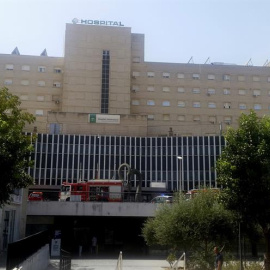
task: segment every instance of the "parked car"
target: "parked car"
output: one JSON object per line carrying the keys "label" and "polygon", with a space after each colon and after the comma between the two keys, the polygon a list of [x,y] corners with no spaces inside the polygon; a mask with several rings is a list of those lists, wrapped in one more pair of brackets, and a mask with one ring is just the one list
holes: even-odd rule
{"label": "parked car", "polygon": [[42,201],[44,200],[43,193],[44,192],[31,192],[28,197],[28,200],[31,201]]}
{"label": "parked car", "polygon": [[151,201],[151,203],[172,203],[173,199],[173,196],[161,195],[159,196],[154,197]]}

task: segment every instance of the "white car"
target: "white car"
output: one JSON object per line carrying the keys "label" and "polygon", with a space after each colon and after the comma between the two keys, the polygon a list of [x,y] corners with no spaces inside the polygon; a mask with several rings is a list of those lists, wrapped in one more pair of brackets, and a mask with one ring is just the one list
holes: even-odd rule
{"label": "white car", "polygon": [[173,197],[171,196],[162,195],[154,197],[151,201],[151,203],[172,203],[173,199]]}

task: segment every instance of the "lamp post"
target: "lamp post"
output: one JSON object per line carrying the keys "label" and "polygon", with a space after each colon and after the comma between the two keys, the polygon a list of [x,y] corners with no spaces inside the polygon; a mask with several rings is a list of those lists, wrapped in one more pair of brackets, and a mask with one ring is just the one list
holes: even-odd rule
{"label": "lamp post", "polygon": [[182,156],[181,156],[176,157],[180,160],[179,171],[179,178],[178,191],[181,192],[182,190],[182,178],[181,171],[182,167],[181,169],[182,165],[181,167],[183,160]]}

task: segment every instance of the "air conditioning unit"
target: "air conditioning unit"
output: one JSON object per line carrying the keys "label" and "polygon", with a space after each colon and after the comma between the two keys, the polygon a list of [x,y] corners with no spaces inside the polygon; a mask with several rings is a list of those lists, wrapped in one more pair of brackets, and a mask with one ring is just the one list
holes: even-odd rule
{"label": "air conditioning unit", "polygon": [[211,94],[209,93],[207,93],[207,96],[211,96]]}
{"label": "air conditioning unit", "polygon": [[257,97],[258,95],[257,94],[253,94],[253,97]]}
{"label": "air conditioning unit", "polygon": [[60,104],[60,100],[55,100],[55,104]]}

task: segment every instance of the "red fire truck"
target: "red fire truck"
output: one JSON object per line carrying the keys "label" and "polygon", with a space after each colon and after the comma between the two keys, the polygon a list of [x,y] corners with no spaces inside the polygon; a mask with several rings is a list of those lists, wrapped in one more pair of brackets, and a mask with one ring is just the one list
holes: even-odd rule
{"label": "red fire truck", "polygon": [[90,180],[86,182],[71,183],[65,182],[61,185],[61,190],[59,194],[59,200],[62,201],[101,201],[114,202],[118,202],[122,201],[123,188],[123,184],[122,180]]}

